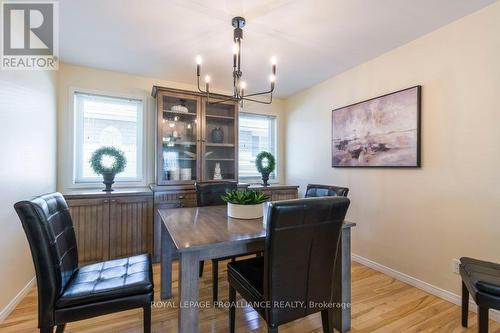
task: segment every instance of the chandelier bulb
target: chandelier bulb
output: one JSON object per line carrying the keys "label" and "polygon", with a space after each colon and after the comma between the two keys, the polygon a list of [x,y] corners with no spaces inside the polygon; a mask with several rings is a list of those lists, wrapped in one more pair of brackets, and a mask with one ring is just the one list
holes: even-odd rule
{"label": "chandelier bulb", "polygon": [[271,74],[269,77],[269,81],[272,83],[274,83],[276,79],[276,76]]}
{"label": "chandelier bulb", "polygon": [[271,63],[272,65],[276,65],[277,64],[277,60],[276,56],[272,56],[271,59]]}
{"label": "chandelier bulb", "polygon": [[201,65],[202,61],[202,58],[199,54],[196,58],[196,63],[197,65]]}
{"label": "chandelier bulb", "polygon": [[209,77],[211,76],[207,75],[205,77],[205,83],[210,83],[211,78]]}

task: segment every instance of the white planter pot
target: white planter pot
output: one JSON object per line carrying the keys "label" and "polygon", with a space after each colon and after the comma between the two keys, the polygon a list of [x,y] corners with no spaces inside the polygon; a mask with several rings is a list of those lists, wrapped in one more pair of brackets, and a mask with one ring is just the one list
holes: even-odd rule
{"label": "white planter pot", "polygon": [[229,217],[240,219],[255,219],[263,217],[264,203],[255,205],[244,205],[234,204],[228,203],[227,208],[227,213]]}

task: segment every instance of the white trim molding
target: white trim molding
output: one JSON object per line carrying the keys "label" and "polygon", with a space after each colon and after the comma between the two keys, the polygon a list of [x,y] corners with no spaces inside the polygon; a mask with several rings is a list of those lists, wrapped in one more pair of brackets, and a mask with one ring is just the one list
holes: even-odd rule
{"label": "white trim molding", "polygon": [[33,277],[23,289],[0,311],[0,323],[1,323],[5,320],[21,301],[28,293],[36,283],[36,277]]}
{"label": "white trim molding", "polygon": [[[458,295],[408,275],[358,255],[352,254],[351,258],[352,260],[377,271],[381,272],[398,280],[436,296],[457,305],[461,306],[461,296]],[[497,322],[500,322],[500,311],[490,310],[490,314],[489,318]],[[477,313],[477,307],[474,301],[470,297],[469,306],[469,310]]]}

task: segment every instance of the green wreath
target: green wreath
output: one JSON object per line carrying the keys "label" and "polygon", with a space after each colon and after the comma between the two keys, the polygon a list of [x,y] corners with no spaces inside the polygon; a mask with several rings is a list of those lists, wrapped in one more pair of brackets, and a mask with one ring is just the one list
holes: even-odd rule
{"label": "green wreath", "polygon": [[[274,156],[270,153],[265,151],[263,151],[257,155],[256,159],[255,164],[259,173],[263,174],[264,173],[271,174],[275,169],[275,160]],[[267,164],[266,168],[263,164],[263,160],[265,159],[267,160]]]}
{"label": "green wreath", "polygon": [[[93,153],[91,157],[90,162],[91,167],[96,174],[111,173],[116,174],[122,172],[125,168],[127,162],[124,153],[120,150],[114,147],[109,146],[105,146],[98,149]],[[114,158],[114,161],[111,167],[106,167],[102,165],[102,160],[103,156],[108,156]]]}

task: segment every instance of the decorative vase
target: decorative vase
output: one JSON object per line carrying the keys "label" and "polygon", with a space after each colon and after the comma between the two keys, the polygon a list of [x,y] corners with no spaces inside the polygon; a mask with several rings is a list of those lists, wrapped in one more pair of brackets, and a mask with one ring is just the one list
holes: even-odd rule
{"label": "decorative vase", "polygon": [[103,185],[104,183],[106,187],[101,191],[108,192],[114,191],[114,189],[112,189],[112,184],[114,184],[114,179],[116,174],[111,172],[104,172],[106,173],[102,173],[103,179]]}
{"label": "decorative vase", "polygon": [[269,173],[267,172],[262,172],[262,176],[263,186],[269,186],[268,179],[269,181]]}
{"label": "decorative vase", "polygon": [[227,213],[229,217],[239,219],[253,219],[262,218],[264,209],[264,203],[259,204],[255,205],[243,205],[228,203],[227,206]]}
{"label": "decorative vase", "polygon": [[215,143],[223,143],[224,139],[224,133],[222,129],[218,127],[219,128],[214,128],[211,133],[212,142]]}

